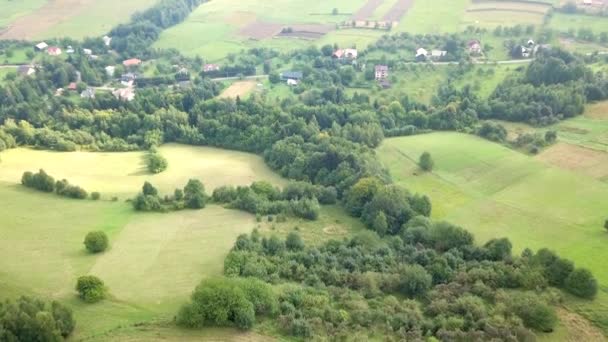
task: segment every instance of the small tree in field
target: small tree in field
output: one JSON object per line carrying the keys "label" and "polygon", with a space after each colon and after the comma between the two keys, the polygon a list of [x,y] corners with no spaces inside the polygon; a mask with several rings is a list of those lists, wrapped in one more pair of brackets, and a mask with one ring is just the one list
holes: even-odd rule
{"label": "small tree in field", "polygon": [[423,152],[419,159],[419,165],[421,169],[428,172],[432,171],[432,170],[434,166],[434,162],[429,152]]}
{"label": "small tree in field", "polygon": [[604,223],[604,227],[608,232],[608,219],[606,219]]}
{"label": "small tree in field", "polygon": [[90,303],[94,303],[99,301],[105,298],[106,290],[104,282],[100,279],[94,276],[82,276],[77,280],[76,289],[79,293],[79,297],[86,302]]}
{"label": "small tree in field", "polygon": [[109,245],[109,241],[107,235],[102,231],[94,231],[88,233],[85,238],[84,243],[88,251],[92,253],[97,253],[105,251]]}

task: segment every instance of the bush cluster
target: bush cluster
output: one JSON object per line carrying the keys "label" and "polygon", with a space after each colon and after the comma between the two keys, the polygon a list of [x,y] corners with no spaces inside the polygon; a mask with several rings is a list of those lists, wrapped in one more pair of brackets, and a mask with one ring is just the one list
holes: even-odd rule
{"label": "bush cluster", "polygon": [[191,302],[184,305],[179,311],[176,320],[179,325],[189,327],[218,326],[235,326],[242,329],[249,329],[255,324],[256,316],[273,316],[278,310],[277,300],[272,289],[268,284],[256,279],[240,279],[219,278],[204,280],[195,290],[191,297]]}
{"label": "bush cluster", "polygon": [[[78,186],[70,184],[67,180],[63,179],[55,182],[54,178],[46,173],[44,170],[40,169],[38,173],[26,172],[22,175],[21,183],[25,186],[31,188],[41,191],[50,193],[53,192],[61,196],[77,199],[86,199],[88,196],[87,192],[82,188]],[[94,196],[92,193],[92,199],[99,199],[100,194],[96,192]]]}
{"label": "bush cluster", "polygon": [[99,253],[104,251],[108,248],[109,244],[109,240],[106,234],[102,231],[94,231],[88,233],[85,237],[84,243],[87,250],[91,253]]}
{"label": "bush cluster", "polygon": [[75,328],[75,321],[71,310],[58,302],[54,301],[50,304],[38,299],[24,296],[14,301],[8,300],[0,304],[0,341],[62,341],[68,338]]}
{"label": "bush cluster", "polygon": [[165,171],[168,166],[168,162],[165,157],[164,157],[153,148],[151,148],[146,157],[148,171],[154,174],[157,174]]}
{"label": "bush cluster", "polygon": [[259,215],[273,215],[284,214],[302,218],[309,220],[317,220],[320,209],[320,204],[334,204],[337,200],[337,192],[335,188],[315,185],[308,182],[290,182],[282,190],[265,181],[253,182],[250,186],[241,186],[237,187],[227,186],[223,186],[215,189],[213,193],[212,198],[215,202],[228,204],[233,208],[242,210]]}
{"label": "bush cluster", "polygon": [[81,299],[88,303],[94,303],[102,300],[105,298],[107,290],[103,281],[95,276],[82,276],[77,279],[76,289]]}
{"label": "bush cluster", "polygon": [[142,188],[142,192],[137,195],[132,201],[135,210],[140,211],[150,211],[163,212],[180,210],[185,209],[201,209],[205,207],[207,201],[207,197],[203,183],[195,179],[190,179],[184,188],[175,190],[173,196],[166,196],[161,198],[156,188],[150,182],[145,182]]}

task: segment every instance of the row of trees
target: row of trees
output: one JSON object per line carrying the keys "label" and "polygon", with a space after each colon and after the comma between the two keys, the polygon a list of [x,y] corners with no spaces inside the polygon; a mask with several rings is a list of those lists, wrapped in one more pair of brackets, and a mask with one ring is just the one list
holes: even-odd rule
{"label": "row of trees", "polygon": [[76,324],[71,309],[55,301],[49,303],[36,298],[23,296],[15,300],[6,300],[0,304],[0,341],[62,341],[68,339],[74,329]]}
{"label": "row of trees", "polygon": [[[50,193],[54,192],[61,196],[77,199],[85,199],[88,197],[88,193],[81,187],[71,184],[65,179],[56,181],[41,168],[38,173],[26,172],[22,176],[21,182],[24,186],[41,191]],[[96,192],[91,194],[91,199],[99,199],[100,195]]]}

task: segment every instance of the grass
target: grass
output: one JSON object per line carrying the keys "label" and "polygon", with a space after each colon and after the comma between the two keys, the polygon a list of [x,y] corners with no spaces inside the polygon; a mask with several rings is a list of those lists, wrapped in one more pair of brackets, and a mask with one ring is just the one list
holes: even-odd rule
{"label": "grass", "polygon": [[128,22],[133,13],[144,10],[156,4],[159,0],[131,0],[127,1],[113,0],[106,0],[104,1],[91,1],[79,11],[55,24],[49,29],[36,35],[37,38],[42,39],[58,37],[69,37],[75,39],[81,39],[87,37],[104,35],[119,24]]}
{"label": "grass", "polygon": [[279,185],[283,183],[282,179],[268,168],[260,157],[251,154],[206,147],[199,147],[171,144],[159,147],[159,151],[168,161],[168,168],[164,172],[154,175],[148,173],[145,164],[145,152],[113,153],[81,152],[55,152],[35,150],[23,148],[8,150],[0,154],[2,165],[0,169],[0,181],[19,183],[22,173],[29,170],[34,171],[41,168],[57,178],[67,178],[71,183],[79,185],[90,191],[100,191],[105,199],[110,196],[131,196],[140,190],[144,181],[149,181],[158,188],[161,193],[171,194],[175,188],[182,188],[190,178],[198,178],[205,184],[208,192],[221,185],[246,185],[256,180],[266,180]]}
{"label": "grass", "polygon": [[[256,46],[263,46],[288,49],[292,49],[309,45],[310,41],[291,39],[271,39],[253,40],[239,32],[243,27],[256,21],[270,23],[278,23],[286,26],[300,24],[335,24],[348,19],[350,15],[363,5],[366,0],[332,0],[320,2],[312,2],[301,0],[288,1],[270,0],[262,3],[254,0],[215,0],[202,5],[191,14],[186,21],[163,32],[156,46],[166,48],[176,48],[188,55],[192,56],[198,54],[210,61],[220,60],[230,53],[237,53],[241,50]],[[335,16],[331,14],[333,8],[337,8],[341,14]]]}
{"label": "grass", "polygon": [[608,22],[605,17],[580,14],[568,14],[556,12],[553,15],[549,23],[550,28],[563,32],[567,32],[572,29],[576,32],[580,29],[589,29],[597,35],[602,32],[608,32]]}
{"label": "grass", "polygon": [[47,0],[22,0],[18,1],[8,0],[0,0],[0,30],[5,27],[11,24],[15,20],[20,17],[28,14],[38,9],[47,3]]}
{"label": "grass", "polygon": [[461,32],[463,28],[462,23],[461,15],[470,4],[470,0],[428,0],[426,1],[414,1],[413,5],[407,13],[402,19],[397,27],[397,31],[425,34],[430,33]]}
{"label": "grass", "polygon": [[[474,233],[479,244],[496,237],[507,237],[514,243],[515,253],[526,247],[536,249],[547,247],[572,260],[579,266],[592,269],[602,288],[599,298],[594,302],[577,301],[578,310],[608,332],[608,297],[604,291],[608,283],[608,272],[603,265],[603,259],[608,256],[605,246],[608,242],[608,235],[602,227],[606,214],[603,200],[608,194],[608,184],[583,175],[551,167],[533,158],[474,136],[456,133],[435,133],[426,135],[389,139],[378,149],[379,156],[397,183],[404,185],[413,191],[428,194],[433,201],[433,217],[450,221],[463,226]],[[435,170],[431,173],[420,173],[415,162],[423,151],[429,151],[435,161]]]}
{"label": "grass", "polygon": [[[137,214],[125,203],[67,200],[25,189],[20,186],[0,183],[0,215],[4,218],[0,231],[0,297],[34,294],[44,298],[60,300],[74,309],[77,322],[76,339],[100,336],[119,327],[127,327],[137,323],[151,321],[169,321],[199,281],[205,277],[222,274],[223,259],[239,234],[250,232],[256,222],[251,214],[211,206],[199,211],[185,211],[167,214]],[[77,299],[73,289],[77,276],[91,273],[104,280],[109,289],[110,299],[88,306]],[[101,255],[90,255],[85,252],[82,241],[86,233],[92,230],[103,230],[110,236],[111,248]],[[34,207],[37,215],[30,215]]]}

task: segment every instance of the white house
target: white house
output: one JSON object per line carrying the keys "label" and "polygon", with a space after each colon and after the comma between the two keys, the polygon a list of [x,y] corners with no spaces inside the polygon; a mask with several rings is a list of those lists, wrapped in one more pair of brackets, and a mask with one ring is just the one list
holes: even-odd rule
{"label": "white house", "polygon": [[423,57],[427,57],[428,55],[428,51],[426,49],[422,48],[418,48],[416,51],[416,55],[415,56],[416,58]]}

